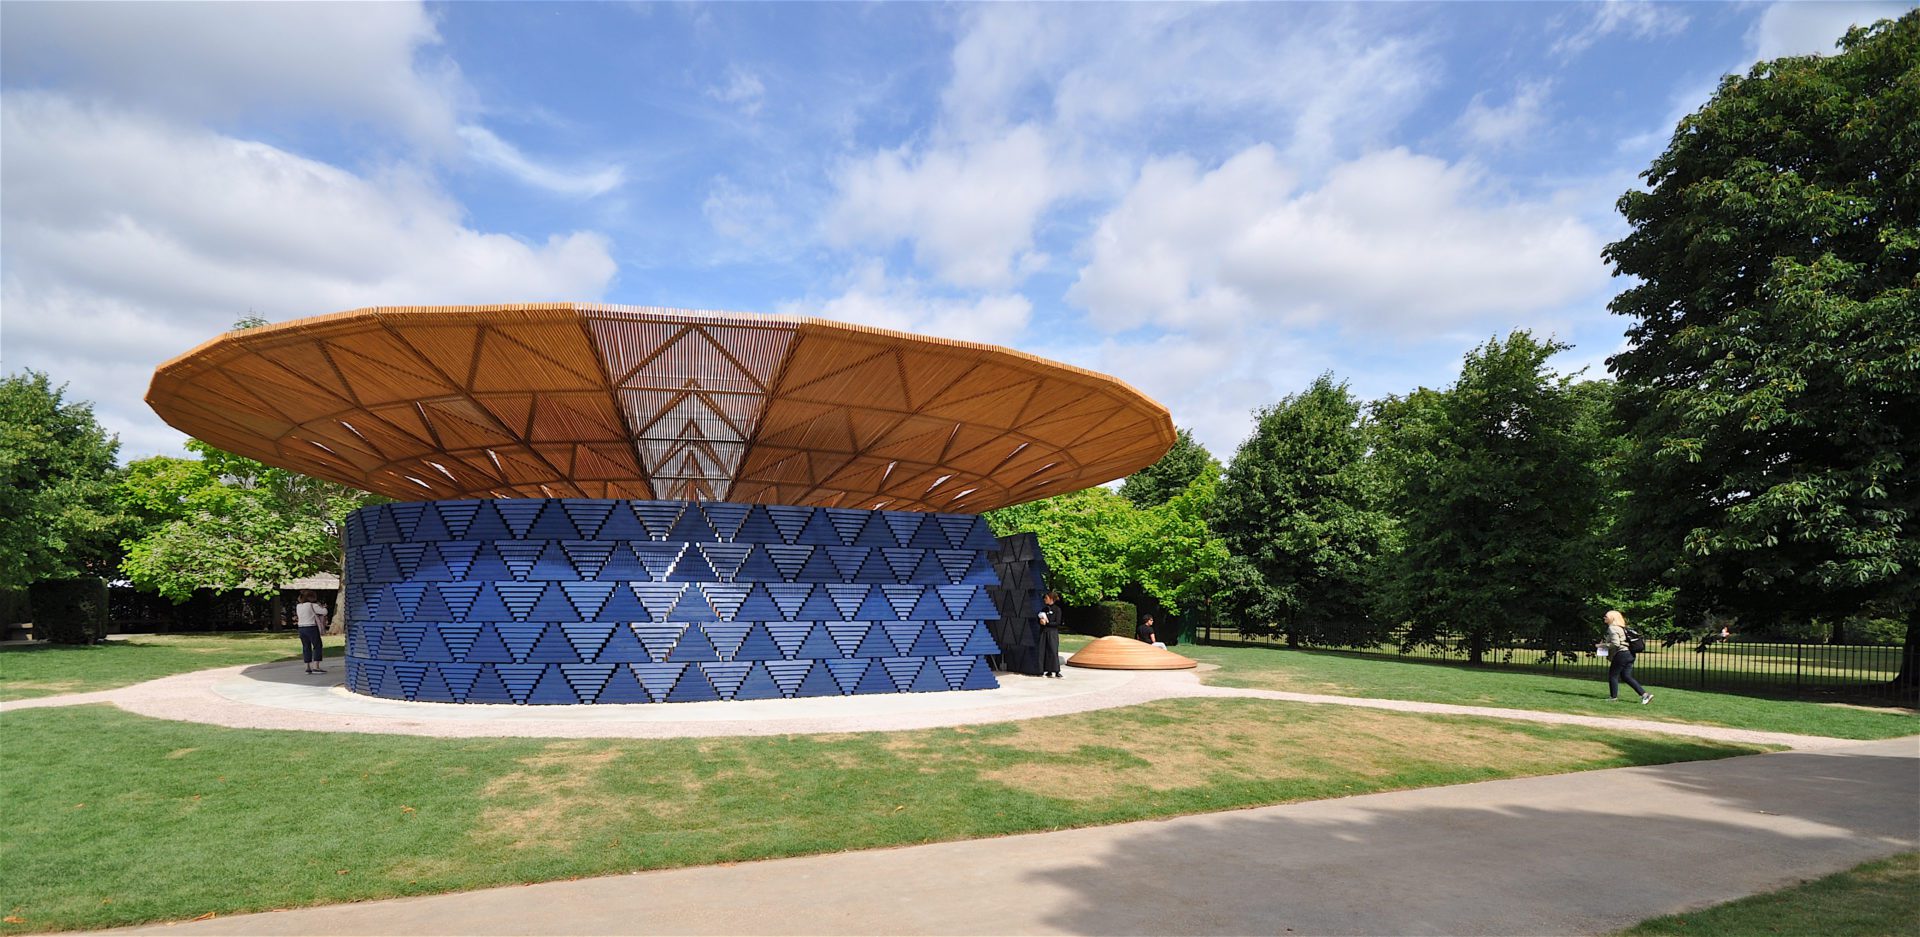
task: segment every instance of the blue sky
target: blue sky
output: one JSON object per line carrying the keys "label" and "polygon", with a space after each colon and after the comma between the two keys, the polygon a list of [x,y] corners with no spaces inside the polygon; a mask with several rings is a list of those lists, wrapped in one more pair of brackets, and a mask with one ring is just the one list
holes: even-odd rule
{"label": "blue sky", "polygon": [[153,367],[252,312],[274,321],[368,305],[574,300],[815,315],[1007,345],[1113,373],[1161,400],[1224,459],[1250,429],[1252,413],[1329,370],[1367,398],[1450,381],[1466,349],[1518,327],[1573,343],[1557,364],[1599,375],[1624,326],[1603,307],[1617,288],[1598,252],[1624,232],[1612,205],[1721,76],[1773,56],[1828,51],[1846,26],[1900,13],[1912,3],[1264,4],[49,4],[0,4],[0,367],[42,369],[94,404],[128,458],[179,451],[181,440],[140,402]]}

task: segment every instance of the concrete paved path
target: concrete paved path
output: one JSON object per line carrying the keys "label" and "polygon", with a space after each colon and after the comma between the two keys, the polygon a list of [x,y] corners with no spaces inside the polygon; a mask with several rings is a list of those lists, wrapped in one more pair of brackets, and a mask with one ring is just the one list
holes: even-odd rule
{"label": "concrete paved path", "polygon": [[1367,935],[1592,934],[1770,889],[1920,846],[1920,737],[1826,749],[1435,788],[1061,832],[630,875],[237,917],[150,928],[139,932],[185,934],[1316,934]]}
{"label": "concrete paved path", "polygon": [[648,738],[890,731],[1023,720],[1186,697],[1241,697],[1414,712],[1486,717],[1680,735],[1732,742],[1812,749],[1848,744],[1843,739],[1659,721],[1636,717],[1651,712],[1631,703],[1619,703],[1618,716],[1598,716],[1414,701],[1360,698],[1204,685],[1195,671],[1128,672],[1068,668],[1065,680],[1053,680],[1002,674],[999,689],[950,693],[894,694],[776,700],[589,706],[448,705],[373,698],[346,692],[337,664],[329,674],[312,675],[292,669],[298,661],[194,671],[111,690],[0,702],[0,712],[106,702],[142,716],[230,727],[457,737]]}

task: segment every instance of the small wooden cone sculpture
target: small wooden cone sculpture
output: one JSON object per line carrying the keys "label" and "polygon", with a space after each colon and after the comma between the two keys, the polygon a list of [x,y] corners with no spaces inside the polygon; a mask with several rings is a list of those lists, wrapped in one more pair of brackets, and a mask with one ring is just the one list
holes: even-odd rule
{"label": "small wooden cone sculpture", "polygon": [[1065,663],[1072,666],[1094,669],[1130,670],[1166,670],[1189,669],[1198,666],[1196,661],[1164,649],[1136,640],[1119,636],[1105,636],[1095,640],[1070,657]]}

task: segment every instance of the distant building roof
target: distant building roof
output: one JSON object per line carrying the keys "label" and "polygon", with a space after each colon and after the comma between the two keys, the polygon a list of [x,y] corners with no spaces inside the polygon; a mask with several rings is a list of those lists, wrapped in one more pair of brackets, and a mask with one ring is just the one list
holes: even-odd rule
{"label": "distant building roof", "polygon": [[[329,573],[321,573],[287,581],[278,584],[279,590],[338,590],[341,586],[340,576]],[[252,580],[242,583],[240,588],[250,590],[256,587],[256,583]]]}

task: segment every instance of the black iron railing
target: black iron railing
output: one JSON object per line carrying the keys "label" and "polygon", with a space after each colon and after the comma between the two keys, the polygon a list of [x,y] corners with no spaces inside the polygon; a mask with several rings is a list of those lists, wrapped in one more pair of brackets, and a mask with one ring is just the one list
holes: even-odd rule
{"label": "black iron railing", "polygon": [[[1651,639],[1647,650],[1636,656],[1635,675],[1645,683],[1671,687],[1795,697],[1887,701],[1909,706],[1920,705],[1920,689],[1893,687],[1904,654],[1901,646],[1745,641],[1735,640],[1704,643],[1692,639],[1669,645]],[[1570,656],[1536,647],[1511,646],[1488,649],[1481,660],[1482,666],[1601,679],[1606,677],[1608,661],[1585,649]],[[1467,662],[1470,656],[1463,640],[1445,639],[1436,645],[1421,645],[1403,650],[1396,641],[1365,648],[1316,648],[1359,655],[1416,660]],[[1287,643],[1283,635],[1242,633],[1230,629],[1202,628],[1201,643],[1230,645],[1282,647]]]}

